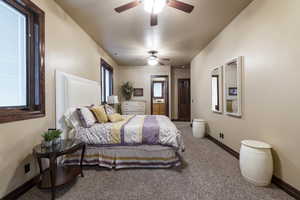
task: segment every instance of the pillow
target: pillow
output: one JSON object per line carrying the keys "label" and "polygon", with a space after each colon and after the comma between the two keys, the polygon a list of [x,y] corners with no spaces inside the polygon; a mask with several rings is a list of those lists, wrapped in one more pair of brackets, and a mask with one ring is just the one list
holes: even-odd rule
{"label": "pillow", "polygon": [[65,123],[67,127],[72,129],[77,128],[81,126],[81,124],[78,113],[77,112],[77,107],[72,107],[68,109],[67,110],[64,114],[64,117]]}
{"label": "pillow", "polygon": [[108,117],[111,122],[116,122],[124,120],[123,119],[121,115],[117,113],[113,113],[115,114],[108,115]]}
{"label": "pillow", "polygon": [[89,128],[95,124],[96,122],[96,120],[94,116],[90,110],[88,109],[90,108],[82,107],[81,108],[77,108],[77,112],[81,123],[83,127],[88,128]]}
{"label": "pillow", "polygon": [[104,105],[107,115],[111,115],[116,113],[115,109],[107,104]]}
{"label": "pillow", "polygon": [[105,123],[108,122],[108,118],[106,112],[104,108],[104,106],[97,106],[90,108],[90,109],[95,116],[97,120],[97,122],[101,123]]}

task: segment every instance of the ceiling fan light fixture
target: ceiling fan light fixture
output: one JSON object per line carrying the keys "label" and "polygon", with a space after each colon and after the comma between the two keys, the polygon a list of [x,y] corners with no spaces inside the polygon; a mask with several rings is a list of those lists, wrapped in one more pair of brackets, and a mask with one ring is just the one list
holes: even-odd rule
{"label": "ceiling fan light fixture", "polygon": [[157,14],[161,12],[164,8],[166,6],[167,0],[144,0],[144,9],[148,12],[153,14]]}
{"label": "ceiling fan light fixture", "polygon": [[148,65],[149,65],[153,66],[158,64],[159,62],[157,57],[153,55],[151,55],[148,59]]}

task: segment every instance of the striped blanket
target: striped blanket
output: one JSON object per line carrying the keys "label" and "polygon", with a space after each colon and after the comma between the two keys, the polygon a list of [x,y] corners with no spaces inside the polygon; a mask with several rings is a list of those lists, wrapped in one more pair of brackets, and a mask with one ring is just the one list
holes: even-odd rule
{"label": "striped blanket", "polygon": [[146,144],[149,145],[159,145],[172,147],[179,151],[184,151],[184,146],[180,132],[172,122],[166,116],[154,115],[137,115],[135,116],[123,116],[123,120],[119,122],[113,123],[108,123],[96,124],[89,128],[85,128],[81,127],[76,130],[75,138],[79,139],[85,142],[90,145],[97,146],[119,146],[142,145]]}

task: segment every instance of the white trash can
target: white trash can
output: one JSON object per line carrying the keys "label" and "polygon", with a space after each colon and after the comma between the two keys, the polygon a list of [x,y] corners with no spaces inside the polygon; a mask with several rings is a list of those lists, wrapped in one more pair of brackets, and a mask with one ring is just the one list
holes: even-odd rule
{"label": "white trash can", "polygon": [[201,119],[194,119],[193,122],[192,126],[193,132],[193,136],[197,138],[203,138],[205,136],[206,124],[205,120]]}
{"label": "white trash can", "polygon": [[268,144],[263,142],[252,140],[245,140],[241,142],[240,157],[240,169],[243,176],[246,180],[252,183],[257,186],[266,186],[270,184],[272,178],[273,172],[273,160],[271,151],[272,147]]}

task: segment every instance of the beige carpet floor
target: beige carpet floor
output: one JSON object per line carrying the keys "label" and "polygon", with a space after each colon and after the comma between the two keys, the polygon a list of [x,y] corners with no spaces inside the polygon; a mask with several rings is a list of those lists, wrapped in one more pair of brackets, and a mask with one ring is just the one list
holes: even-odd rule
{"label": "beige carpet floor", "polygon": [[[97,167],[84,169],[85,178],[78,177],[77,181],[71,185],[60,189],[57,193],[57,199],[62,200],[162,200],[290,200],[294,199],[273,184],[269,187],[256,187],[245,181],[240,174],[238,160],[223,150],[207,139],[196,139],[192,137],[191,128],[181,122],[177,127],[182,131],[186,148],[184,155],[185,163],[183,167],[176,169],[157,169],[153,170],[141,169],[111,170],[101,169]],[[37,200],[41,199],[45,200],[51,198],[50,192],[45,191],[41,191],[37,188],[33,188],[19,199],[24,200]]]}

